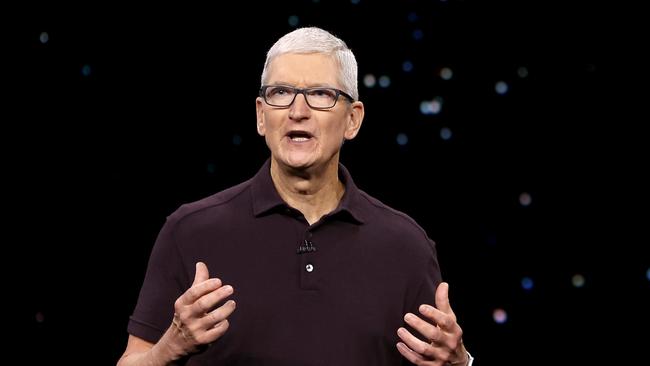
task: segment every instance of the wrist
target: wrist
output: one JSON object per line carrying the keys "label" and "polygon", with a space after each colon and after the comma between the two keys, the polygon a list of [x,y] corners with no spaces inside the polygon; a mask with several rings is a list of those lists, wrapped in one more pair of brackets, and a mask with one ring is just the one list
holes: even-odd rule
{"label": "wrist", "polygon": [[188,355],[189,353],[184,346],[185,346],[186,340],[181,334],[179,329],[172,325],[165,333],[160,340],[154,346],[155,351],[157,360],[164,361],[163,364],[174,362]]}
{"label": "wrist", "polygon": [[464,357],[461,357],[458,361],[451,363],[447,364],[450,366],[472,366],[474,359],[470,353],[463,347],[462,350]]}

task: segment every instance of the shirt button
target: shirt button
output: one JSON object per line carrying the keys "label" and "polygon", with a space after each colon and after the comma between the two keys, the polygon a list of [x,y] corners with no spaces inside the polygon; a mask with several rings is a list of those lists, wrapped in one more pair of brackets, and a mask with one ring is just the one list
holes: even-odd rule
{"label": "shirt button", "polygon": [[311,264],[307,264],[306,267],[305,266],[307,272],[312,272],[314,270],[314,266]]}

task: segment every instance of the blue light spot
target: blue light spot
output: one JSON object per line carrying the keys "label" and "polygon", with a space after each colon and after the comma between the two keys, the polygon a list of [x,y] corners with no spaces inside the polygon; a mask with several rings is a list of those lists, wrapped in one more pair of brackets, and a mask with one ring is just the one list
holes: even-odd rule
{"label": "blue light spot", "polygon": [[508,84],[503,81],[500,81],[495,84],[495,90],[498,94],[502,95],[508,92]]}
{"label": "blue light spot", "polygon": [[299,24],[299,17],[295,15],[290,15],[288,19],[288,22],[290,26],[295,27]]}
{"label": "blue light spot", "polygon": [[411,72],[413,69],[413,64],[412,62],[407,60],[408,61],[404,61],[402,65],[402,68],[404,72]]}
{"label": "blue light spot", "polygon": [[418,17],[418,16],[416,12],[410,12],[407,17],[407,18],[409,22],[413,22],[417,21]]}
{"label": "blue light spot", "polygon": [[232,144],[236,146],[237,146],[241,145],[242,141],[242,137],[238,134],[234,134],[232,137]]}
{"label": "blue light spot", "polygon": [[355,5],[359,4],[360,2],[360,0],[351,0],[351,3]]}
{"label": "blue light spot", "polygon": [[215,164],[213,163],[208,163],[206,167],[207,172],[210,174],[214,174],[216,170]]}
{"label": "blue light spot", "polygon": [[452,135],[452,131],[448,128],[447,127],[443,127],[440,131],[440,136],[443,140],[447,140],[451,139]]}
{"label": "blue light spot", "polygon": [[88,77],[91,73],[91,69],[90,65],[87,65],[87,64],[83,66],[81,70],[81,74],[86,77]]}
{"label": "blue light spot", "polygon": [[423,35],[423,31],[419,29],[417,29],[413,31],[412,36],[415,40],[419,40],[418,41],[422,39],[424,34]]}
{"label": "blue light spot", "polygon": [[397,144],[401,146],[403,146],[407,144],[408,142],[408,136],[404,133],[399,133],[396,138]]}
{"label": "blue light spot", "polygon": [[435,97],[433,100],[429,101],[422,101],[420,104],[420,112],[425,115],[434,115],[440,113],[442,106],[442,98],[440,97]]}
{"label": "blue light spot", "polygon": [[646,277],[650,282],[650,269],[649,267],[646,273]]}
{"label": "blue light spot", "polygon": [[533,280],[529,277],[523,277],[521,281],[522,288],[526,290],[530,290],[533,288],[534,284]]}
{"label": "blue light spot", "polygon": [[46,32],[42,32],[39,37],[40,42],[44,44],[48,42],[49,40],[49,34]]}
{"label": "blue light spot", "polygon": [[391,85],[390,84],[391,82],[390,77],[384,75],[379,78],[379,86],[383,88],[386,88]]}

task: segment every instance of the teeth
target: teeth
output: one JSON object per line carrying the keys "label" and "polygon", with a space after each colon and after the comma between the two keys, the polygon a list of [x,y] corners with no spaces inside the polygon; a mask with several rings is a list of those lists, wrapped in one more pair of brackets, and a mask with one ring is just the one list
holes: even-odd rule
{"label": "teeth", "polygon": [[302,142],[310,140],[306,137],[291,137],[292,142],[293,141],[300,142]]}

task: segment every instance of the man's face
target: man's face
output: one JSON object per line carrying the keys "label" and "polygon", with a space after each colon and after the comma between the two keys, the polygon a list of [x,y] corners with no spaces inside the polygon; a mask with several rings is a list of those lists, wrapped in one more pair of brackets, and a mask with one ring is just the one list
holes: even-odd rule
{"label": "man's face", "polygon": [[[276,163],[296,169],[305,169],[317,166],[323,166],[338,161],[338,154],[344,139],[351,139],[356,136],[363,118],[363,104],[359,102],[351,103],[341,95],[332,109],[318,110],[310,108],[303,94],[297,94],[292,105],[284,108],[270,106],[259,96],[256,101],[258,133],[264,137]],[[337,80],[339,72],[336,62],[330,57],[322,54],[285,54],[275,58],[270,65],[266,85],[282,85],[300,88],[317,87],[329,87],[342,89]]]}

